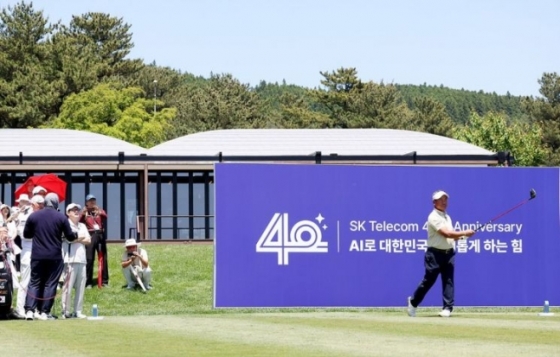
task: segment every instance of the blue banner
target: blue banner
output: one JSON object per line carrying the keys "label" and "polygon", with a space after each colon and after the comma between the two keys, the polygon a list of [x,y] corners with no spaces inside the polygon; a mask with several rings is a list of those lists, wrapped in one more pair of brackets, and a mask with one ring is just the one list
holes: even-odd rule
{"label": "blue banner", "polygon": [[[472,237],[456,243],[455,284],[455,301],[457,306],[541,306],[544,300],[560,304],[559,170],[555,168],[440,167],[406,166],[293,165],[279,164],[216,164],[215,171],[216,221],[214,307],[402,307],[423,277],[427,235],[426,220],[433,207],[430,195],[440,188],[449,194],[448,212],[457,230],[473,229],[529,198],[529,190],[536,189],[537,197],[483,228]],[[442,307],[441,283],[439,278],[421,305]]]}

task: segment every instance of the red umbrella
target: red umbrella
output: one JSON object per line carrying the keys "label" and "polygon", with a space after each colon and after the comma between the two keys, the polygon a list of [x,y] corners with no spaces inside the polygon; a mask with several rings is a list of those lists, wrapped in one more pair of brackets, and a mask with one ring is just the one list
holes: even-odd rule
{"label": "red umbrella", "polygon": [[59,198],[60,203],[65,200],[66,190],[67,183],[54,174],[44,174],[46,175],[33,176],[29,177],[24,184],[17,189],[15,193],[16,199],[22,194],[27,194],[32,198],[32,191],[35,186],[40,186],[46,189],[48,193],[56,193]]}

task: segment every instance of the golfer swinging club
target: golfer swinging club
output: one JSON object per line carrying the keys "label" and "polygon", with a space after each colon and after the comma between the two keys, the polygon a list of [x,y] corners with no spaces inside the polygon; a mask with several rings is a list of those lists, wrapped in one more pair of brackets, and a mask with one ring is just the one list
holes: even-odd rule
{"label": "golfer swinging club", "polygon": [[441,273],[443,296],[443,309],[438,315],[442,317],[449,317],[453,311],[454,301],[454,264],[455,258],[454,241],[474,235],[475,231],[471,230],[459,231],[454,231],[451,218],[446,212],[449,195],[443,191],[439,190],[433,193],[432,198],[434,208],[428,217],[428,237],[427,248],[424,259],[425,271],[425,275],[412,296],[408,297],[408,315],[412,317],[416,316],[416,309],[421,303],[426,295],[437,279],[438,275]]}

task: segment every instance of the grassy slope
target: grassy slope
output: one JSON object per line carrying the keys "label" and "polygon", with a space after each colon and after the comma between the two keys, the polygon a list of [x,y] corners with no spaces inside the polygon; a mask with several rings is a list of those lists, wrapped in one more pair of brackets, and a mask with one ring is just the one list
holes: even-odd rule
{"label": "grassy slope", "polygon": [[129,291],[121,287],[126,284],[120,269],[120,261],[123,249],[121,245],[109,245],[109,254],[110,287],[100,290],[96,288],[86,291],[84,311],[88,314],[93,303],[97,303],[102,314],[107,315],[135,315],[178,314],[211,311],[212,304],[213,259],[212,246],[208,245],[168,244],[145,244],[144,248],[148,251],[150,263],[154,271],[152,284],[154,288],[145,295],[137,291]]}

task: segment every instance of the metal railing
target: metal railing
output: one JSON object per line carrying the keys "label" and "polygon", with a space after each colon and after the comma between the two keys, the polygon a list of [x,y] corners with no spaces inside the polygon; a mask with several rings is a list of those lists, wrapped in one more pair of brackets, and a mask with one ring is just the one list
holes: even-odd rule
{"label": "metal railing", "polygon": [[[144,223],[145,215],[137,215],[136,220],[136,227],[129,228],[129,238],[145,239],[150,240],[161,240],[165,238],[158,237],[157,232],[166,231],[178,232],[178,235],[164,240],[212,240],[214,231],[213,222],[214,215],[147,215],[147,234],[142,234],[144,230]],[[188,225],[179,224],[179,219],[189,219]],[[195,226],[195,220],[205,219],[204,224]],[[161,219],[174,219],[170,224],[163,224]],[[182,236],[181,232],[188,231],[186,238]],[[195,235],[194,232],[201,232],[205,233]],[[154,230],[157,233],[153,235]],[[207,233],[212,232],[212,234]]]}

